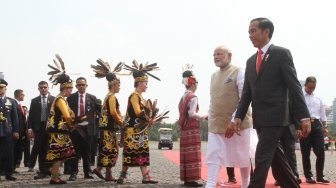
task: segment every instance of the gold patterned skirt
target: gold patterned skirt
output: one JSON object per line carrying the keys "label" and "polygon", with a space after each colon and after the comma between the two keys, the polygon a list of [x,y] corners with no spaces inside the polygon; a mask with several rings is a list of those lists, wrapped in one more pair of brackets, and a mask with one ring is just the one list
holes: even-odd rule
{"label": "gold patterned skirt", "polygon": [[46,162],[52,163],[58,161],[67,159],[75,157],[75,150],[72,143],[69,135],[68,134],[56,133],[50,133],[48,134],[49,146],[47,152],[46,158]]}
{"label": "gold patterned skirt", "polygon": [[114,131],[106,130],[101,130],[100,137],[101,138],[99,144],[99,152],[97,166],[104,167],[111,167],[115,166],[118,156],[118,141],[116,135]]}
{"label": "gold patterned skirt", "polygon": [[133,127],[127,127],[127,129],[124,136],[123,157],[123,166],[133,167],[142,166],[149,166],[150,164],[149,152],[148,139],[148,130],[146,130],[142,133],[139,134],[135,132]]}

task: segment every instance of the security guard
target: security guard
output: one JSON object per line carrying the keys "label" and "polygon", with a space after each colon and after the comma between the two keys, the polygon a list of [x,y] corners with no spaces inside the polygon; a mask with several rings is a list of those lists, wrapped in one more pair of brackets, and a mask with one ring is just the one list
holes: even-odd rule
{"label": "security guard", "polygon": [[[310,184],[315,184],[316,182],[323,183],[329,183],[330,181],[324,178],[323,172],[325,159],[324,142],[324,134],[327,134],[328,132],[326,121],[327,120],[325,112],[324,104],[323,104],[322,100],[313,93],[316,87],[316,78],[312,76],[306,78],[303,92],[307,106],[309,110],[311,119],[311,131],[308,137],[300,139],[300,144],[304,174],[306,178],[306,182]],[[313,151],[316,156],[316,180],[313,179],[313,175],[311,169],[310,157],[311,149],[313,149]]]}
{"label": "security guard", "polygon": [[16,103],[13,99],[6,97],[6,92],[8,83],[4,79],[0,79],[0,160],[0,168],[4,171],[6,180],[14,181],[17,179],[12,176],[13,172],[14,162],[14,156],[13,139],[19,139],[19,133],[17,107]]}

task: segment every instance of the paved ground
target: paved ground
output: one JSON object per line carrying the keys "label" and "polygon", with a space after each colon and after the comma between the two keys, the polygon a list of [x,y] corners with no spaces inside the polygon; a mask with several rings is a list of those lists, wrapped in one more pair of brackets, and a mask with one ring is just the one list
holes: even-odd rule
{"label": "paved ground", "polygon": [[[68,181],[68,183],[64,186],[53,186],[49,185],[49,178],[38,180],[32,179],[36,172],[27,172],[27,167],[21,167],[16,171],[20,172],[14,176],[18,178],[17,181],[8,181],[2,176],[0,182],[0,187],[118,187],[122,188],[126,187],[133,188],[147,188],[155,187],[170,188],[183,187],[179,179],[179,167],[175,164],[163,156],[163,150],[157,150],[157,142],[151,142],[150,148],[151,148],[150,155],[151,153],[151,173],[155,179],[159,181],[159,185],[145,185],[141,184],[141,174],[139,168],[129,168],[129,176],[126,183],[124,185],[118,186],[114,184],[109,182],[107,183],[99,179],[95,176],[95,180],[83,180],[83,172],[80,172],[77,181],[73,182]],[[325,174],[328,179],[335,183],[336,183],[336,170],[335,166],[336,162],[336,151],[327,151],[326,155]],[[302,170],[301,155],[299,151],[297,151],[298,163],[298,169],[302,177],[303,172]],[[120,160],[118,161],[117,167],[113,169],[113,175],[118,177],[121,165]],[[312,152],[312,165],[314,168],[315,162],[315,158]],[[205,152],[206,148],[206,142],[202,144],[202,151]],[[178,150],[178,143],[174,143],[174,150]],[[62,178],[67,181],[69,175],[63,175]],[[332,187],[330,186],[322,186],[325,187]]]}

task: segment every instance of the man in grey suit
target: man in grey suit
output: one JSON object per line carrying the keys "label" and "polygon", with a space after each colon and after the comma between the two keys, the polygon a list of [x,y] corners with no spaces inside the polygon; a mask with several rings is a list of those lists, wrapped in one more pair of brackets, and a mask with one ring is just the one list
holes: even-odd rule
{"label": "man in grey suit", "polygon": [[253,54],[247,61],[245,75],[245,80],[241,99],[238,106],[234,124],[227,129],[231,135],[240,130],[241,123],[245,116],[249,106],[252,103],[253,126],[257,131],[259,139],[257,146],[255,158],[255,168],[254,173],[251,177],[249,188],[260,188],[265,187],[268,172],[271,165],[275,172],[275,176],[281,187],[299,188],[299,184],[288,163],[279,141],[284,135],[291,134],[289,128],[290,122],[289,103],[289,93],[293,100],[292,104],[295,112],[294,117],[300,121],[301,129],[297,131],[297,135],[306,137],[309,133],[311,128],[308,109],[305,103],[300,84],[297,78],[295,69],[290,51],[282,47],[273,45],[270,41],[272,37],[274,29],[273,23],[268,18],[256,18],[251,21],[249,27],[249,37],[254,46],[259,49],[257,53]]}
{"label": "man in grey suit", "polygon": [[36,179],[46,178],[49,173],[50,175],[48,163],[46,165],[46,152],[48,145],[48,139],[46,131],[46,126],[50,111],[51,105],[55,97],[49,94],[49,89],[47,81],[40,81],[38,84],[38,88],[40,95],[36,97],[31,100],[30,108],[28,118],[28,133],[32,138],[34,135],[34,144],[31,153],[29,167],[31,172],[35,165],[37,157],[38,155],[39,169],[39,173],[33,178]]}

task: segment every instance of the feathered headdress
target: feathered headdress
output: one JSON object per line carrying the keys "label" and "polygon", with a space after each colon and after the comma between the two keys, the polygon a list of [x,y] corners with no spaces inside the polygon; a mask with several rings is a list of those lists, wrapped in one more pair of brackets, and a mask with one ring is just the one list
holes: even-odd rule
{"label": "feathered headdress", "polygon": [[106,78],[108,82],[117,81],[119,84],[120,82],[120,81],[116,76],[117,73],[121,71],[124,64],[123,62],[119,62],[111,72],[111,67],[109,63],[108,62],[104,62],[103,60],[99,58],[97,61],[98,65],[91,65],[91,67],[95,73],[95,77],[100,78],[106,77]]}
{"label": "feathered headdress", "polygon": [[56,66],[56,67],[53,66],[49,64],[47,65],[53,70],[46,73],[49,75],[51,75],[52,76],[48,79],[54,84],[52,85],[56,85],[59,83],[61,84],[60,88],[69,87],[73,87],[72,81],[65,71],[65,66],[63,61],[60,55],[56,54],[55,56],[58,61],[58,63],[54,58],[53,61]]}
{"label": "feathered headdress", "polygon": [[187,64],[183,67],[182,68],[183,72],[182,74],[183,80],[182,78],[182,83],[186,86],[191,86],[193,84],[197,83],[196,77],[195,76],[192,71],[193,65]]}
{"label": "feathered headdress", "polygon": [[170,111],[165,111],[159,114],[159,110],[157,107],[157,100],[153,100],[155,101],[153,103],[149,98],[146,102],[146,104],[139,118],[137,118],[135,126],[135,131],[140,134],[141,133],[145,131],[147,129],[155,125],[155,124],[160,122],[164,119],[168,118],[168,116],[166,116],[169,112]]}
{"label": "feathered headdress", "polygon": [[148,81],[148,79],[147,75],[148,75],[160,81],[160,79],[149,72],[155,70],[159,70],[159,67],[157,67],[157,63],[148,64],[147,62],[144,66],[142,63],[140,64],[135,60],[133,60],[132,65],[133,66],[126,65],[126,63],[124,69],[130,71],[131,71],[132,74],[135,80],[135,82],[141,82]]}

